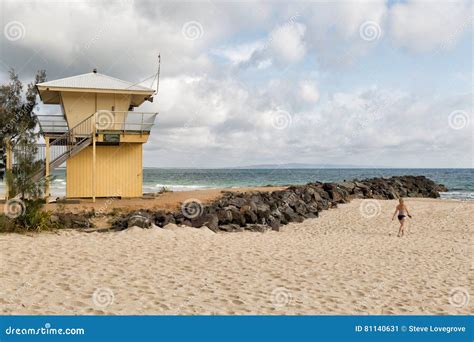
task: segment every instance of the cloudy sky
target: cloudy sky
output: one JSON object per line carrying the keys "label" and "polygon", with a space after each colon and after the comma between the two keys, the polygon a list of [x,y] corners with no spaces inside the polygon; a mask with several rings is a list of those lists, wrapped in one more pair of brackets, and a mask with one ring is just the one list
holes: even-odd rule
{"label": "cloudy sky", "polygon": [[[165,2],[130,0],[104,1],[9,1],[1,0],[0,82],[7,82],[9,68],[14,68],[24,81],[29,81],[37,69],[46,69],[49,80],[85,73],[97,68],[101,73],[150,86],[149,76],[156,72],[158,51],[162,57],[160,91],[153,104],[148,103],[140,108],[145,111],[160,111],[149,143],[145,145],[144,162],[146,166],[173,167],[216,167],[290,163],[370,165],[396,167],[473,167],[473,22],[471,1],[303,1],[234,2],[217,0],[184,2],[178,1]],[[59,110],[53,106],[41,106],[41,113],[54,113]]]}

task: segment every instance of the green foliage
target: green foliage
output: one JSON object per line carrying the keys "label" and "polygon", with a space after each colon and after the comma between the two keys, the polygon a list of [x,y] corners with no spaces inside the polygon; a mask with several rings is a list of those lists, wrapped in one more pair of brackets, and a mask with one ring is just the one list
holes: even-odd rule
{"label": "green foliage", "polygon": [[20,216],[14,217],[0,214],[0,232],[36,232],[54,229],[54,228],[58,228],[57,224],[53,223],[51,219],[51,213],[43,210],[44,200],[40,199],[28,200],[23,201],[24,209]]}
{"label": "green foliage", "polygon": [[41,199],[36,199],[32,200],[24,200],[25,206],[25,210],[23,214],[14,219],[15,224],[20,227],[28,231],[41,231],[51,229],[51,216],[49,212],[42,210],[45,202]]}
{"label": "green foliage", "polygon": [[33,198],[33,199],[42,197],[45,187],[50,180],[44,177],[37,179],[32,179],[32,176],[38,173],[41,169],[43,165],[43,161],[35,161],[35,156],[37,152],[37,147],[36,142],[20,135],[20,136],[15,147],[15,154],[16,162],[12,170],[6,172],[6,184],[8,185],[9,193],[9,198],[13,198],[19,195],[21,199],[29,198]]}
{"label": "green foliage", "polygon": [[33,82],[29,83],[25,94],[23,94],[23,85],[19,79],[18,75],[12,69],[10,72],[10,83],[0,86],[0,121],[2,125],[0,132],[0,147],[4,147],[6,138],[11,141],[14,146],[19,135],[23,135],[28,134],[35,137],[35,129],[37,122],[34,110],[37,105],[37,91],[36,84],[46,80],[46,74],[44,70],[38,71]]}
{"label": "green foliage", "polygon": [[113,217],[117,217],[122,214],[122,209],[120,208],[115,207],[111,209],[113,210],[108,214]]}
{"label": "green foliage", "polygon": [[14,220],[10,218],[3,214],[0,214],[0,232],[13,232],[17,231],[19,227],[15,224]]}
{"label": "green foliage", "polygon": [[0,121],[2,125],[0,132],[0,147],[6,146],[6,142],[9,142],[14,153],[15,159],[15,165],[6,174],[6,180],[9,190],[9,198],[20,197],[24,205],[24,209],[20,216],[10,219],[3,215],[1,223],[8,229],[12,228],[30,231],[38,231],[50,228],[50,214],[42,210],[45,202],[41,198],[48,179],[42,179],[38,180],[33,178],[43,166],[41,161],[35,161],[38,150],[36,145],[39,134],[36,129],[37,123],[35,109],[37,105],[37,91],[36,84],[46,80],[46,75],[44,71],[39,71],[36,75],[34,81],[28,84],[25,94],[23,90],[23,85],[16,73],[12,70],[10,74],[10,83],[0,86]]}

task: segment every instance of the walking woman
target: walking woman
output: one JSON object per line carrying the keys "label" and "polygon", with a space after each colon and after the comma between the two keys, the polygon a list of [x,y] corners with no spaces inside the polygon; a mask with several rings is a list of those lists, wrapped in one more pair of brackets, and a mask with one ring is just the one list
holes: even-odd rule
{"label": "walking woman", "polygon": [[404,234],[404,224],[407,217],[412,218],[412,217],[409,212],[407,207],[404,203],[403,198],[399,198],[399,203],[396,207],[395,211],[392,217],[392,222],[394,219],[398,212],[398,219],[400,223],[400,229],[399,227],[398,237],[402,237]]}

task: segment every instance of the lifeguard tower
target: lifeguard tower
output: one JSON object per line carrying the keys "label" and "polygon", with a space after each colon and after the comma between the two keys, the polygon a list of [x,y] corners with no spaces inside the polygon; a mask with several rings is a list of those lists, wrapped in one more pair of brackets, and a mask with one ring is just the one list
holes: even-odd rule
{"label": "lifeguard tower", "polygon": [[148,139],[157,114],[133,111],[145,101],[152,101],[155,90],[101,74],[95,70],[91,73],[36,84],[42,103],[60,105],[61,115],[38,115],[41,131],[45,140],[44,165],[40,176],[49,176],[52,170],[66,163],[66,198],[73,198],[120,197],[142,197],[142,146]]}

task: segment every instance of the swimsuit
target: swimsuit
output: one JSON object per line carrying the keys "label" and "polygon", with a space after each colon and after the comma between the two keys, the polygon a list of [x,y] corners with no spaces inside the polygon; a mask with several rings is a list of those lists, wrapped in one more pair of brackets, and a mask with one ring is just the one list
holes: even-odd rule
{"label": "swimsuit", "polygon": [[406,213],[405,209],[401,209],[400,211],[399,209],[398,216],[398,220],[400,220],[400,221],[404,219],[405,219],[406,215]]}

